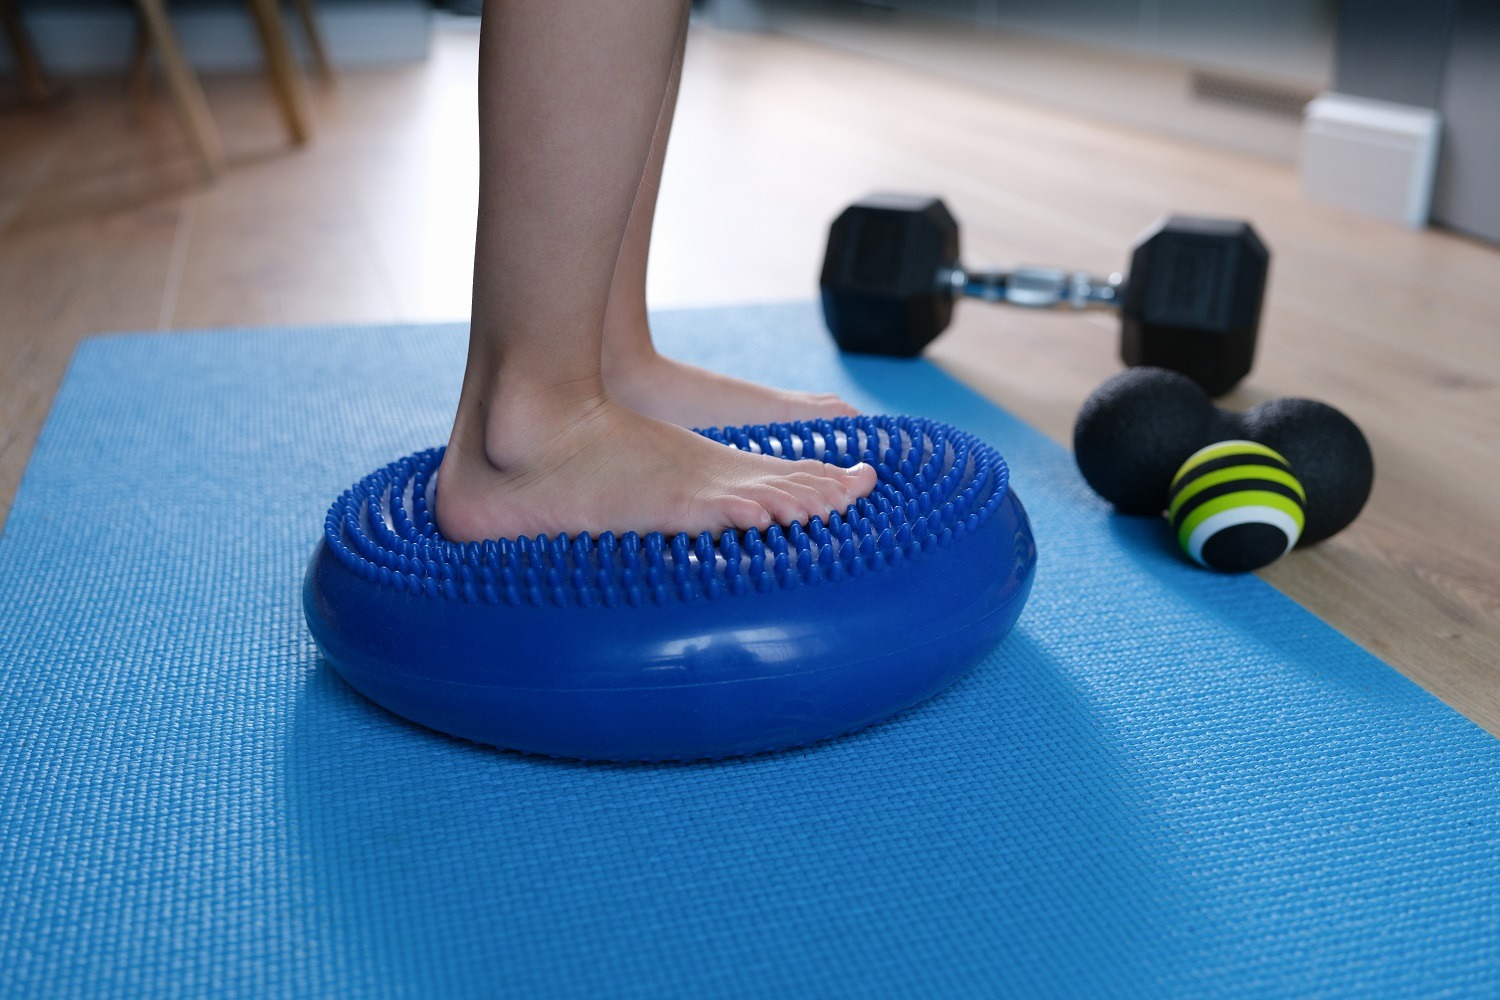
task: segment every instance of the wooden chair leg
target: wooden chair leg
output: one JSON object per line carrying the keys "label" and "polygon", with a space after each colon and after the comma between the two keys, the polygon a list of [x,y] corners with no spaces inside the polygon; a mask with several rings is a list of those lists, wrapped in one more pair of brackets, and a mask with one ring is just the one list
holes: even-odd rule
{"label": "wooden chair leg", "polygon": [[51,99],[54,91],[44,72],[29,35],[12,0],[0,0],[0,19],[14,55],[24,97],[28,102],[43,103]]}
{"label": "wooden chair leg", "polygon": [[260,36],[272,85],[294,144],[301,145],[307,141],[310,133],[307,116],[302,98],[300,73],[287,38],[277,0],[248,0]]}
{"label": "wooden chair leg", "polygon": [[151,77],[149,70],[149,60],[151,52],[151,37],[148,29],[143,21],[138,21],[127,78],[127,91],[133,98],[141,99],[150,91]]}
{"label": "wooden chair leg", "polygon": [[327,53],[321,30],[317,22],[312,0],[293,0],[302,27],[303,33],[311,53],[314,66],[321,82],[326,85],[332,84],[335,78],[331,61]]}
{"label": "wooden chair leg", "polygon": [[184,57],[168,20],[162,0],[136,0],[150,43],[160,55],[163,71],[170,89],[207,174],[212,179],[222,172],[224,164],[219,138],[198,79]]}

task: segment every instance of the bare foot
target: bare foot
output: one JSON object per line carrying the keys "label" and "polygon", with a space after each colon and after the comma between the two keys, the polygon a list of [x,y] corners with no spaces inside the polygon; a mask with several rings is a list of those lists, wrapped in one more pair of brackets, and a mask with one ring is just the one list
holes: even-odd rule
{"label": "bare foot", "polygon": [[686,427],[729,426],[856,415],[857,411],[836,395],[807,393],[783,390],[724,375],[652,353],[629,359],[604,358],[604,380],[612,397],[643,414]]}
{"label": "bare foot", "polygon": [[846,470],[814,460],[795,461],[739,451],[641,413],[601,393],[578,404],[553,409],[499,396],[483,427],[461,415],[439,473],[435,513],[443,536],[458,542],[524,535],[611,531],[715,533],[725,529],[765,529],[773,522],[785,524],[843,509],[875,488],[876,471],[865,463]]}

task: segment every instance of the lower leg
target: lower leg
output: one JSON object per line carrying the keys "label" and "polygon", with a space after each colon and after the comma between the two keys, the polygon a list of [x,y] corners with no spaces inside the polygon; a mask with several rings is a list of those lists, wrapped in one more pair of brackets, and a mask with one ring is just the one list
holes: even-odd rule
{"label": "lower leg", "polygon": [[647,160],[616,262],[604,322],[602,350],[602,375],[611,395],[640,412],[685,426],[755,423],[799,418],[850,415],[856,411],[836,396],[780,390],[709,371],[661,356],[655,349],[650,330],[646,298],[648,259],[655,212],[680,83],[687,32],[684,18]]}
{"label": "lower leg", "polygon": [[680,26],[666,85],[654,127],[649,151],[635,194],[612,277],[605,316],[602,361],[606,375],[616,366],[650,359],[656,355],[649,331],[646,297],[647,266],[655,212],[680,83],[688,31],[687,20],[685,16]]}
{"label": "lower leg", "polygon": [[623,406],[606,392],[601,370],[602,337],[613,275],[652,143],[685,13],[683,5],[644,0],[599,4],[558,0],[490,0],[482,28],[480,64],[481,184],[476,242],[475,288],[468,365],[437,495],[436,516],[445,534],[456,540],[558,531],[703,530],[767,525],[842,506],[873,487],[873,469],[837,470],[817,462],[790,462],[735,451]]}

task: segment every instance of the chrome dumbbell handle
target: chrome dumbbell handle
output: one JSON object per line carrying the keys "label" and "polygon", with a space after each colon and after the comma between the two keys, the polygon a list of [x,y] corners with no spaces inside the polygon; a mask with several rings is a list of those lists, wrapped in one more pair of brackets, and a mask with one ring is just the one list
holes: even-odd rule
{"label": "chrome dumbbell handle", "polygon": [[1119,272],[1102,279],[1083,272],[1069,272],[1054,268],[1022,267],[1009,270],[968,271],[960,267],[948,267],[938,273],[939,286],[948,290],[955,296],[964,296],[1029,308],[1082,310],[1118,308],[1123,297],[1124,278]]}

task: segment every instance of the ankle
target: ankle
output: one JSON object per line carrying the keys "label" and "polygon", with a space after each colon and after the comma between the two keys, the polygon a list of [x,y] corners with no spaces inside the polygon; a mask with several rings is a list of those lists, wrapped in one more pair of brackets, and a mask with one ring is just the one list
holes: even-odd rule
{"label": "ankle", "polygon": [[611,401],[598,374],[577,377],[544,379],[512,377],[498,371],[493,376],[465,387],[449,450],[469,464],[483,463],[502,473],[524,472],[560,438],[575,433],[596,421]]}
{"label": "ankle", "polygon": [[639,331],[613,331],[606,329],[601,352],[601,373],[606,384],[614,384],[617,380],[634,377],[652,371],[662,360],[648,334],[641,335]]}

